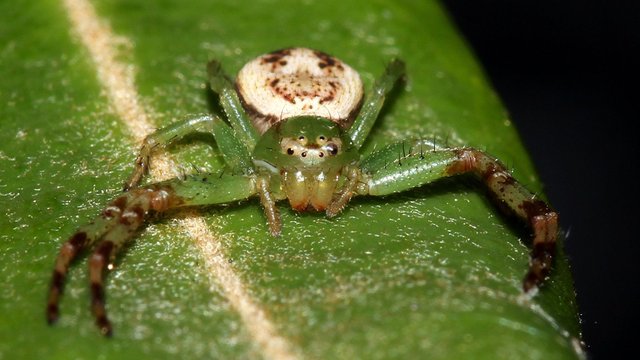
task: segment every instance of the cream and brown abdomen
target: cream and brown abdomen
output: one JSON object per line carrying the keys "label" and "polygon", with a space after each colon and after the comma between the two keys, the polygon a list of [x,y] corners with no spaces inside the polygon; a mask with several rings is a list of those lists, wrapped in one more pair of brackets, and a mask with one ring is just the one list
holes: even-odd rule
{"label": "cream and brown abdomen", "polygon": [[236,81],[237,92],[255,127],[262,133],[274,124],[286,118],[309,115],[322,117],[337,123],[344,129],[351,125],[362,104],[363,94],[363,84],[357,72],[342,61],[322,52],[304,48],[292,48],[277,51],[261,56],[246,64],[239,72]]}

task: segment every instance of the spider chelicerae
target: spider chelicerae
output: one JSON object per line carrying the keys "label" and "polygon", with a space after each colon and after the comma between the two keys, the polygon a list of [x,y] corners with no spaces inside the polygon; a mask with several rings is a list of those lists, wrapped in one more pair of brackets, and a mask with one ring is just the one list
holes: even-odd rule
{"label": "spider chelicerae", "polygon": [[[180,207],[231,203],[257,196],[262,204],[270,233],[278,237],[282,227],[277,201],[286,200],[297,211],[324,211],[329,218],[338,215],[354,196],[382,196],[407,190],[446,177],[468,173],[475,174],[499,206],[526,222],[533,231],[532,247],[529,269],[523,280],[525,293],[537,288],[547,275],[552,265],[558,229],[558,216],[550,207],[520,184],[499,161],[474,148],[440,148],[425,140],[411,140],[395,143],[363,156],[360,150],[377,118],[386,96],[405,71],[404,63],[397,59],[391,60],[366,96],[358,73],[342,61],[325,53],[304,48],[289,48],[263,55],[247,63],[240,71],[235,82],[225,74],[219,62],[213,60],[207,65],[210,86],[218,95],[229,122],[210,114],[194,117],[157,131],[146,138],[136,160],[133,174],[125,184],[124,193],[111,201],[97,218],[78,229],[61,247],[53,272],[46,313],[50,324],[59,318],[59,300],[70,263],[84,248],[95,247],[90,259],[91,307],[97,326],[104,335],[112,335],[112,326],[106,314],[103,279],[105,271],[125,242],[132,237],[150,212],[161,212]],[[227,166],[233,170],[221,174],[196,174],[143,186],[138,186],[148,169],[153,151],[196,131],[211,131]]]}

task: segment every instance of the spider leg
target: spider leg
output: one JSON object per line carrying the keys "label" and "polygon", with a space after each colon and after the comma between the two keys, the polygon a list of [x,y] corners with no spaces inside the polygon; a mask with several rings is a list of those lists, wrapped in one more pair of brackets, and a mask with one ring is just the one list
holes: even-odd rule
{"label": "spider leg", "polygon": [[174,179],[134,189],[119,196],[108,204],[104,211],[92,222],[79,228],[62,246],[56,261],[52,277],[47,306],[47,319],[49,323],[55,322],[59,316],[59,302],[70,263],[84,248],[98,243],[89,260],[89,269],[91,285],[91,306],[97,325],[103,335],[110,335],[112,330],[105,308],[105,295],[103,277],[104,271],[114,259],[119,249],[132,237],[143,222],[150,211],[162,212],[179,207],[199,205],[222,204],[249,198],[256,193],[254,176],[238,175],[199,174],[190,176],[186,180]]}
{"label": "spider leg", "polygon": [[220,62],[216,60],[211,60],[207,65],[207,70],[211,89],[219,95],[221,104],[231,125],[239,138],[249,151],[253,150],[260,136],[259,132],[255,128],[249,118],[236,91],[235,85],[229,76],[223,70]]}
{"label": "spider leg", "polygon": [[329,217],[333,217],[339,214],[344,208],[355,194],[356,194],[358,185],[361,181],[360,177],[360,173],[356,167],[346,167],[342,173],[346,180],[338,192],[335,193],[329,205],[326,209],[326,215]]}
{"label": "spider leg", "polygon": [[219,118],[208,114],[204,114],[178,122],[167,127],[156,131],[145,138],[138,156],[135,162],[134,171],[124,186],[124,191],[127,191],[138,186],[144,175],[149,170],[151,155],[156,148],[168,146],[186,135],[196,132],[212,132],[225,161],[230,168],[235,170],[239,170],[244,173],[251,173],[253,168],[250,159],[248,151],[235,136],[232,128]]}
{"label": "spider leg", "polygon": [[271,193],[269,178],[261,176],[256,179],[256,189],[263,207],[271,235],[277,237],[281,234],[282,226],[281,218],[279,210],[276,205],[278,199],[277,194]]}
{"label": "spider leg", "polygon": [[106,208],[95,220],[88,224],[79,228],[61,247],[55,265],[52,276],[47,306],[47,321],[51,324],[58,320],[59,314],[59,300],[62,294],[65,280],[70,264],[84,248],[90,246],[108,230],[112,223],[116,221],[115,213],[119,211],[121,206],[120,202],[112,201]]}
{"label": "spider leg", "polygon": [[529,225],[533,232],[533,238],[529,269],[523,281],[523,290],[527,292],[539,286],[548,274],[553,262],[558,229],[558,214],[545,202],[539,199],[516,180],[502,164],[481,151],[471,148],[447,149],[431,149],[426,141],[420,140],[394,144],[372,154],[361,162],[362,175],[367,186],[363,193],[378,196],[394,193],[432,182],[441,178],[468,173],[475,175],[485,186],[500,208],[515,215]]}
{"label": "spider leg", "polygon": [[384,103],[386,96],[393,88],[398,79],[405,74],[405,63],[398,59],[392,59],[386,67],[384,72],[376,81],[373,87],[365,99],[363,106],[358,116],[352,125],[347,131],[348,135],[351,139],[354,146],[358,149],[362,146],[369,134],[377,118]]}

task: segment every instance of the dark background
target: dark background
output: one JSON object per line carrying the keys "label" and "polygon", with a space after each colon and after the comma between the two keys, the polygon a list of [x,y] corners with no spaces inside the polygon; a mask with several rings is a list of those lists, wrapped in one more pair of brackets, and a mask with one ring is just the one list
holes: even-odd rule
{"label": "dark background", "polygon": [[590,359],[614,358],[635,353],[640,301],[638,288],[640,284],[639,257],[637,171],[640,158],[637,124],[640,119],[640,86],[635,72],[640,65],[640,1],[631,0],[593,1],[589,0],[537,1],[520,0],[480,1],[445,0],[444,4],[475,52],[509,111],[539,171],[549,198],[561,215],[561,226],[569,233],[565,246],[572,266],[583,323],[583,333]]}

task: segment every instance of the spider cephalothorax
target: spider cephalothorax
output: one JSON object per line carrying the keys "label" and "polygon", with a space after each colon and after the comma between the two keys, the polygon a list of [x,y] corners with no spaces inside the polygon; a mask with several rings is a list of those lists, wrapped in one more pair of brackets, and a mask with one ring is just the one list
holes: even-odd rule
{"label": "spider cephalothorax", "polygon": [[[117,252],[143,222],[150,211],[161,212],[178,207],[229,203],[259,196],[271,234],[278,237],[282,228],[277,202],[287,199],[291,207],[299,211],[324,211],[330,217],[338,214],[355,195],[381,196],[403,191],[446,177],[467,173],[475,174],[499,206],[526,222],[533,231],[533,246],[528,272],[523,281],[524,291],[535,289],[547,275],[552,265],[557,233],[557,214],[514,179],[502,164],[481,151],[471,148],[438,148],[426,140],[410,140],[391,144],[368,155],[361,154],[360,150],[378,115],[386,95],[404,73],[404,64],[398,59],[390,61],[385,71],[364,98],[359,74],[340,60],[321,52],[303,48],[291,48],[263,55],[250,62],[241,70],[234,84],[215,60],[208,63],[209,81],[227,115],[228,123],[213,115],[201,115],[157,131],[146,138],[135,164],[134,172],[125,185],[125,193],[115,198],[95,220],[78,229],[62,247],[53,272],[46,316],[51,324],[58,318],[58,305],[65,276],[71,262],[83,248],[96,245],[90,260],[92,310],[102,334],[110,335],[112,330],[104,305],[103,273]],[[152,151],[196,131],[212,132],[227,165],[231,170],[220,175],[198,174],[144,186],[139,185],[148,168]]]}
{"label": "spider cephalothorax", "polygon": [[259,141],[253,153],[253,161],[256,166],[257,171],[267,177],[279,178],[280,186],[271,187],[277,200],[287,198],[293,208],[299,211],[310,209],[322,211],[328,208],[332,201],[340,201],[333,198],[343,171],[349,165],[355,165],[358,155],[349,138],[345,136],[341,128],[335,123],[324,118],[313,116],[297,116],[277,123],[264,134]]}

